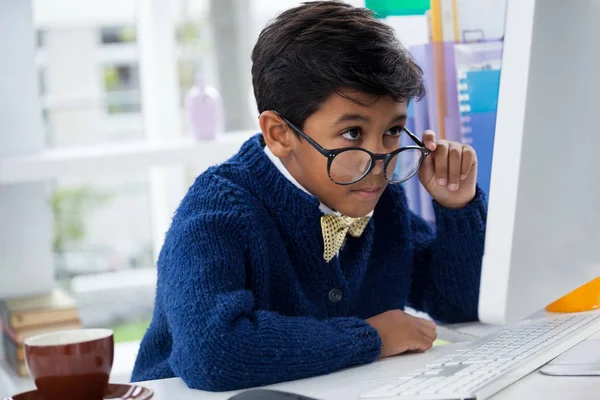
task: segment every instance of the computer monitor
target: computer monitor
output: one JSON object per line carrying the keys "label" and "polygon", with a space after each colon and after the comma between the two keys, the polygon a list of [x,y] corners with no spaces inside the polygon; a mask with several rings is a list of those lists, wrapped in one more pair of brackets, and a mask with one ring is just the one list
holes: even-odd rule
{"label": "computer monitor", "polygon": [[511,323],[534,313],[570,291],[600,275],[600,72],[600,55],[597,40],[600,36],[600,0],[508,1],[504,47],[498,106],[479,308],[479,318],[486,323]]}

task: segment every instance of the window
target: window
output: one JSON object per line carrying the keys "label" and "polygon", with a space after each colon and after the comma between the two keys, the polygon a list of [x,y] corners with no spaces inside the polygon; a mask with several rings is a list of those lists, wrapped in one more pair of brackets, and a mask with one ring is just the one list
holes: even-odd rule
{"label": "window", "polygon": [[[57,181],[50,197],[54,216],[53,248],[55,256],[56,283],[70,292],[78,300],[79,312],[84,326],[107,327],[116,331],[116,341],[129,340],[139,340],[144,332],[151,317],[153,302],[154,259],[148,190],[148,173],[101,174],[87,181],[81,178],[72,179],[62,178]],[[133,280],[138,284],[130,286],[124,292],[123,285]]]}
{"label": "window", "polygon": [[44,47],[44,31],[42,30],[37,30],[36,33],[36,47],[39,49]]}
{"label": "window", "polygon": [[40,67],[39,69],[38,67],[38,84],[39,92],[40,96],[44,96],[46,92],[46,86],[44,69]]}
{"label": "window", "polygon": [[[124,47],[117,48],[99,45],[97,38],[98,26],[72,23],[64,16],[52,21],[53,13],[48,16],[40,15],[43,10],[50,12],[42,6],[35,15],[50,25],[44,29],[44,48],[38,49],[37,62],[40,75],[39,83],[42,94],[42,107],[47,116],[47,142],[53,147],[89,146],[93,145],[139,141],[143,139],[144,133],[141,109],[138,52],[135,44],[119,45]],[[72,12],[82,12],[77,8],[85,8],[85,4],[73,3],[78,5]]]}
{"label": "window", "polygon": [[85,182],[79,179],[59,179],[52,193],[51,200],[54,219],[53,249],[56,255],[56,267],[57,279],[63,282],[76,276],[152,267],[152,243],[149,214],[147,173],[131,174],[125,173],[118,176],[108,175],[97,176],[91,182]]}
{"label": "window", "polygon": [[125,27],[105,27],[101,28],[101,42],[108,45],[112,44],[127,43],[131,43],[136,41],[136,32],[134,26],[127,26]]}
{"label": "window", "polygon": [[[52,246],[57,284],[71,292],[78,302],[83,323],[87,326],[114,328],[118,339],[139,339],[150,318],[153,302],[152,277],[155,273],[148,170],[129,172],[59,177],[51,181],[50,202],[53,214]],[[70,2],[70,6],[54,8],[44,2],[33,2],[36,21],[38,82],[48,146],[58,149],[80,149],[129,143],[141,143],[145,137],[141,109],[141,95],[139,71],[139,52],[137,46],[135,0],[105,2],[96,0],[88,2]],[[118,290],[122,283],[133,281],[147,285]],[[102,16],[86,15],[87,10],[105,7]],[[107,293],[112,293],[112,302],[106,300]]]}
{"label": "window", "polygon": [[139,113],[141,109],[139,74],[137,65],[113,65],[111,66],[104,66],[103,71],[104,84],[106,92],[106,101],[107,111],[109,114],[132,113]]}

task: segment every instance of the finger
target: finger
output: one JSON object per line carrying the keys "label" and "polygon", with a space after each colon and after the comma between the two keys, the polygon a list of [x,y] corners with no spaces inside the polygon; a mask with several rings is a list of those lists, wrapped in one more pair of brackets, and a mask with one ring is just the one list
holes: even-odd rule
{"label": "finger", "polygon": [[449,143],[445,140],[441,140],[437,142],[437,146],[436,150],[433,154],[433,162],[435,171],[435,175],[439,185],[444,186],[447,184],[448,176],[448,157]]}
{"label": "finger", "polygon": [[411,341],[416,341],[419,345],[421,349],[426,349],[430,348],[433,342],[437,337],[437,335],[435,331],[431,329],[427,329],[422,327],[415,327],[411,333]]}
{"label": "finger", "polygon": [[420,333],[432,342],[436,340],[437,338],[437,333],[435,329],[426,328],[422,328]]}
{"label": "finger", "polygon": [[405,347],[399,349],[398,353],[418,353],[423,352],[427,350],[433,346],[429,346],[426,341],[414,339],[410,339],[405,342]]}
{"label": "finger", "polygon": [[419,329],[430,338],[434,341],[437,337],[437,328],[435,324],[430,321],[425,320],[421,320]]}
{"label": "finger", "polygon": [[420,167],[418,172],[419,178],[424,184],[429,182],[435,178],[434,173],[433,157],[433,153],[430,155],[425,157],[421,166]]}
{"label": "finger", "polygon": [[456,191],[459,187],[462,166],[461,162],[462,154],[462,144],[455,142],[449,143],[448,158],[448,189],[451,191]]}
{"label": "finger", "polygon": [[462,150],[461,174],[461,180],[465,180],[469,175],[473,166],[476,164],[476,153],[474,149],[469,145],[465,145]]}
{"label": "finger", "polygon": [[437,328],[435,323],[429,320],[418,318],[419,323],[425,327],[432,330],[436,330],[436,328]]}
{"label": "finger", "polygon": [[432,348],[433,346],[433,341],[436,339],[432,339],[424,335],[422,335],[418,340],[414,341],[415,346],[412,348],[415,350],[423,352],[428,350]]}
{"label": "finger", "polygon": [[422,137],[423,145],[424,143],[425,147],[431,151],[435,151],[437,146],[436,143],[436,137],[435,133],[431,130],[426,130],[428,131],[425,131]]}

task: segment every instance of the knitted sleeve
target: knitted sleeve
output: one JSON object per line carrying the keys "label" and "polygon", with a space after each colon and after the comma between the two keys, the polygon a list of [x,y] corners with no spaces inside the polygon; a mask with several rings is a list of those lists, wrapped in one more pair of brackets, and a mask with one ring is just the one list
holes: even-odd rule
{"label": "knitted sleeve", "polygon": [[470,321],[476,320],[478,316],[478,302],[482,260],[484,248],[486,212],[485,194],[477,188],[477,194],[470,204],[460,209],[446,209],[434,201],[434,208],[436,219],[436,231],[435,235],[425,221],[411,213],[411,226],[415,248],[413,275],[409,304],[414,307],[427,313],[436,320],[448,323]]}
{"label": "knitted sleeve", "polygon": [[250,214],[232,201],[226,200],[240,197],[219,189],[211,199],[212,205],[198,204],[191,206],[184,204],[179,208],[191,207],[201,210],[190,216],[176,217],[168,234],[159,260],[157,300],[165,311],[173,341],[169,364],[173,371],[191,388],[215,391],[232,390],[325,374],[345,367],[374,361],[380,355],[381,341],[376,330],[363,320],[356,318],[333,318],[325,320],[303,317],[290,317],[263,310],[257,309],[252,292],[246,289],[248,254],[247,233],[254,223]]}

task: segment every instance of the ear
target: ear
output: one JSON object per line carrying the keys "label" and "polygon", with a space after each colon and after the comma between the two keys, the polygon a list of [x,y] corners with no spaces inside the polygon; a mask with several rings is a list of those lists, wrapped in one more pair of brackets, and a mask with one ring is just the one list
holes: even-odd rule
{"label": "ear", "polygon": [[288,156],[294,147],[295,136],[291,129],[283,119],[276,113],[272,111],[264,111],[259,118],[259,124],[266,144],[274,155],[280,158],[284,158]]}

